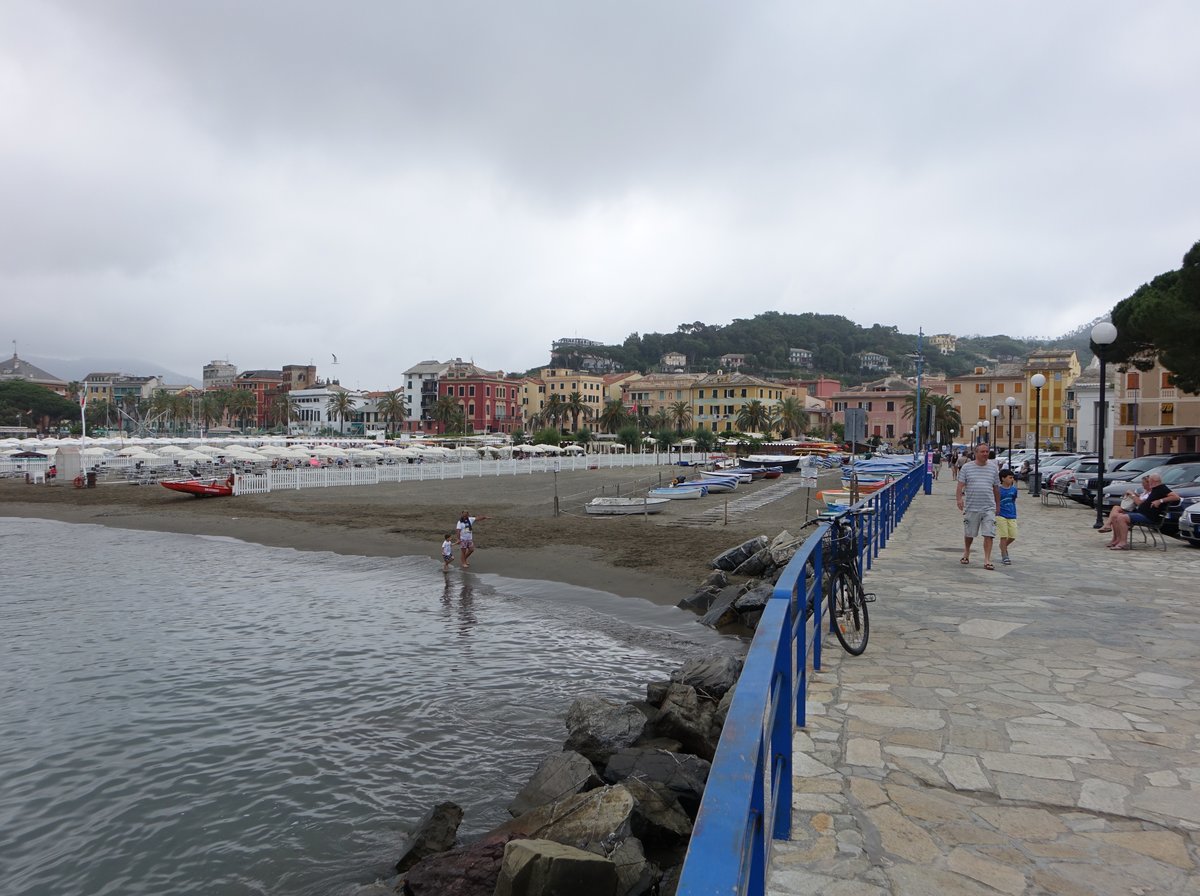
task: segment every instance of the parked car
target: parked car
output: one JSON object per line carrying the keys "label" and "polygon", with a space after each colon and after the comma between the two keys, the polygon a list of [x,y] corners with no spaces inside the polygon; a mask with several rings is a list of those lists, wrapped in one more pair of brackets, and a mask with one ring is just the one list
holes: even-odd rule
{"label": "parked car", "polygon": [[1067,455],[1052,456],[1048,461],[1044,456],[1040,458],[1040,486],[1043,491],[1048,488],[1050,477],[1064,468],[1079,456],[1067,453]]}
{"label": "parked car", "polygon": [[1095,462],[1095,458],[1090,458],[1081,456],[1071,460],[1050,476],[1047,481],[1047,489],[1066,496],[1070,485],[1075,481],[1075,472],[1089,461]]}
{"label": "parked car", "polygon": [[[1094,506],[1094,493],[1099,483],[1098,471],[1099,467],[1097,461],[1093,458],[1075,471],[1075,478],[1068,491],[1069,496],[1089,506]],[[1106,462],[1105,473],[1105,480],[1106,484],[1116,481],[1126,481],[1120,472],[1131,461],[1127,459],[1111,459]]]}
{"label": "parked car", "polygon": [[[1194,482],[1200,484],[1200,462],[1192,462],[1169,465],[1162,465],[1146,471],[1140,475],[1154,473],[1160,476],[1164,484],[1173,489],[1177,486],[1187,486]],[[1120,481],[1105,486],[1103,502],[1106,509],[1119,504],[1123,495],[1132,487],[1140,484],[1127,481]]]}
{"label": "parked car", "polygon": [[1160,530],[1165,534],[1178,537],[1182,537],[1180,525],[1183,514],[1192,506],[1200,505],[1200,477],[1191,484],[1178,484],[1171,487],[1173,492],[1181,498],[1180,503],[1169,505],[1165,511]]}
{"label": "parked car", "polygon": [[[1200,453],[1181,453],[1179,454],[1161,454],[1145,455],[1125,461],[1120,467],[1105,476],[1106,483],[1131,482],[1139,479],[1149,470],[1159,466],[1168,466],[1183,463],[1200,462]],[[1092,477],[1084,488],[1090,495],[1094,495],[1099,483],[1097,477]]]}
{"label": "parked car", "polygon": [[1190,505],[1183,509],[1178,520],[1178,528],[1179,536],[1193,546],[1200,547],[1200,501]]}

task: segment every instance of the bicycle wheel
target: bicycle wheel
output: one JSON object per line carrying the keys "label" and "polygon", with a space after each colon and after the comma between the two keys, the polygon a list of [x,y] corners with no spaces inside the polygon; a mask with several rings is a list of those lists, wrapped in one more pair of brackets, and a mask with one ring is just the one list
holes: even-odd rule
{"label": "bicycle wheel", "polygon": [[861,655],[866,648],[869,634],[869,619],[864,591],[861,583],[854,574],[842,570],[835,578],[829,600],[829,610],[834,633],[844,649],[852,655]]}

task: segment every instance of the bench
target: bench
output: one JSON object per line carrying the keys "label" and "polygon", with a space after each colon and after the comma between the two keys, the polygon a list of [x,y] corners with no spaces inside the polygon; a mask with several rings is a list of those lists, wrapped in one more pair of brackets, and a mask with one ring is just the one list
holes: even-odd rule
{"label": "bench", "polygon": [[1067,506],[1067,498],[1064,494],[1048,489],[1041,490],[1040,499],[1043,506],[1049,506],[1053,505],[1061,507]]}
{"label": "bench", "polygon": [[1147,544],[1153,548],[1157,547],[1165,552],[1167,548],[1167,538],[1161,530],[1161,520],[1156,523],[1137,523],[1131,524],[1127,537],[1127,545],[1131,550],[1133,546],[1133,537],[1135,532],[1140,534],[1143,546]]}

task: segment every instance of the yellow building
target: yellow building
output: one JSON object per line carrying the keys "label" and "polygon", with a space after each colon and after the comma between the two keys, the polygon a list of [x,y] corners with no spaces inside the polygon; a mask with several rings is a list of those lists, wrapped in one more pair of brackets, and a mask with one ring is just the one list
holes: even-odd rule
{"label": "yellow building", "polygon": [[[997,364],[991,367],[976,367],[972,373],[946,378],[946,394],[950,397],[962,423],[962,432],[954,436],[954,442],[965,443],[984,441],[1005,447],[1011,441],[1014,447],[1024,446],[1032,411],[1026,409],[1027,377],[1024,363],[1014,362]],[[1011,413],[1012,429],[1009,433],[1009,414],[1007,400],[1013,396],[1018,400]],[[997,407],[1002,412],[998,415],[992,413]],[[982,434],[986,434],[986,438],[974,438]]]}
{"label": "yellow building", "polygon": [[1192,452],[1200,450],[1200,396],[1186,393],[1171,384],[1169,371],[1157,362],[1150,370],[1142,372],[1132,368],[1120,371],[1116,374],[1115,418],[1112,456],[1124,458],[1157,453]]}
{"label": "yellow building", "polygon": [[691,422],[684,425],[684,429],[695,429],[695,409],[692,397],[692,387],[704,374],[650,374],[621,384],[622,395],[621,399],[627,412],[637,417],[652,417],[662,411],[673,418],[673,408],[680,402],[687,402]]}
{"label": "yellow building", "polygon": [[741,408],[753,401],[759,401],[773,411],[791,391],[782,384],[739,373],[718,373],[703,375],[691,386],[690,395],[692,410],[693,428],[702,428],[717,432],[737,432],[736,419]]}
{"label": "yellow building", "polygon": [[[587,412],[580,415],[578,427],[588,426],[594,428],[594,421],[602,411],[606,393],[604,376],[561,368],[544,368],[534,377],[526,378],[521,389],[521,407],[526,429],[536,428],[546,404],[552,395],[557,395],[563,403],[569,402],[573,394],[578,393]],[[569,418],[565,424],[574,427],[575,421]]]}
{"label": "yellow building", "polygon": [[[1030,424],[1026,445],[1032,447],[1035,430],[1041,441],[1041,448],[1061,449],[1066,445],[1069,403],[1067,399],[1067,390],[1081,374],[1081,368],[1075,350],[1042,350],[1029,354],[1024,367],[1026,396],[1025,407]],[[1044,376],[1046,381],[1040,392],[1040,421],[1034,421],[1035,408],[1039,402],[1038,392],[1029,381],[1036,374]]]}

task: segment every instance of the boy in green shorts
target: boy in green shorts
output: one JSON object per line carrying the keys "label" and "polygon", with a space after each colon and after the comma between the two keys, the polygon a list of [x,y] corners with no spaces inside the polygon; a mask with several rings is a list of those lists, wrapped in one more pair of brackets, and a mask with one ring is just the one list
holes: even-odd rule
{"label": "boy in green shorts", "polygon": [[1015,481],[1015,476],[1011,470],[1006,469],[1000,472],[1001,487],[999,491],[1000,495],[999,513],[996,520],[996,534],[1000,541],[1001,563],[1005,565],[1011,565],[1011,560],[1008,553],[1008,548],[1016,538],[1018,533],[1016,501],[1018,491]]}

